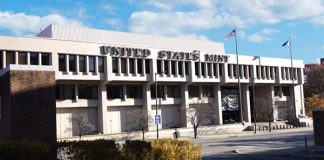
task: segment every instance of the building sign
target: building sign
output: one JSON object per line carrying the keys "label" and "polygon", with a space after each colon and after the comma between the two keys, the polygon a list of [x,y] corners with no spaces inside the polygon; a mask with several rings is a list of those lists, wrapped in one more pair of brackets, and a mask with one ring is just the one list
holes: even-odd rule
{"label": "building sign", "polygon": [[[196,51],[190,52],[181,52],[167,51],[163,50],[158,52],[158,58],[164,59],[175,60],[191,60],[195,61],[200,59],[200,51],[194,50]],[[227,55],[207,54],[205,54],[205,61],[210,62],[227,62],[229,58],[229,56]]]}
{"label": "building sign", "polygon": [[224,55],[210,54],[205,54],[205,61],[214,62],[228,62],[229,57],[228,55]]}
{"label": "building sign", "polygon": [[134,48],[124,47],[106,46],[102,46],[101,48],[103,53],[106,54],[108,54],[112,56],[118,56],[135,57],[146,57],[150,56],[151,53],[149,49]]}

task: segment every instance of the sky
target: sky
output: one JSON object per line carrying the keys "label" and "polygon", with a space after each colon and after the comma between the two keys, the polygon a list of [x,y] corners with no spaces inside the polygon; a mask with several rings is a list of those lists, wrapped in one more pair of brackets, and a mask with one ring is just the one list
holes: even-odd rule
{"label": "sky", "polygon": [[235,44],[234,37],[224,42],[224,36],[235,28],[237,31],[238,53],[244,55],[286,58],[290,58],[289,47],[280,46],[291,37],[292,54],[294,59],[299,59],[304,60],[304,63],[316,63],[320,57],[324,58],[324,0],[206,0],[90,0],[35,0],[31,1],[23,0],[11,0],[9,1],[2,1],[0,5],[0,35],[11,36],[35,36],[41,29],[45,28],[50,24],[56,24],[135,33],[194,39],[223,42],[225,47],[225,53],[231,54],[235,54]]}

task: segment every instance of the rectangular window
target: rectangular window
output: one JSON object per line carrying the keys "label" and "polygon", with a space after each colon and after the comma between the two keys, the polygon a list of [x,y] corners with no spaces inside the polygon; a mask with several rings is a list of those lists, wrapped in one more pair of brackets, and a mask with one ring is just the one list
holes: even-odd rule
{"label": "rectangular window", "polygon": [[189,98],[198,97],[199,97],[199,86],[188,86],[189,96]]}
{"label": "rectangular window", "polygon": [[190,62],[185,62],[185,75],[189,75]]}
{"label": "rectangular window", "polygon": [[157,73],[160,74],[162,73],[161,62],[161,60],[157,60]]}
{"label": "rectangular window", "polygon": [[135,73],[134,64],[135,63],[134,59],[130,58],[129,61],[129,70],[131,74],[134,74]]}
{"label": "rectangular window", "polygon": [[282,88],[282,92],[284,96],[290,96],[290,88],[287,86],[283,86]]}
{"label": "rectangular window", "polygon": [[15,52],[11,51],[7,51],[6,54],[6,65],[13,64],[15,64]]}
{"label": "rectangular window", "polygon": [[201,70],[202,76],[206,77],[204,76],[206,76],[206,71],[205,73],[206,69],[206,68],[205,64],[207,63],[201,63]]}
{"label": "rectangular window", "polygon": [[128,59],[124,58],[120,58],[121,60],[121,73],[126,73],[126,60]]}
{"label": "rectangular window", "polygon": [[41,53],[42,66],[43,65],[50,65],[50,54],[48,53]]}
{"label": "rectangular window", "polygon": [[224,66],[224,64],[219,64],[219,68],[218,66],[219,71],[219,75],[220,77],[224,76],[223,70]]}
{"label": "rectangular window", "polygon": [[79,85],[78,88],[78,95],[79,99],[97,99],[98,97],[97,90],[97,86],[95,85]]}
{"label": "rectangular window", "polygon": [[171,61],[171,74],[174,75],[175,75],[176,67],[176,62],[175,61]]}
{"label": "rectangular window", "polygon": [[213,68],[214,76],[218,77],[219,76],[217,72],[218,70],[218,65],[220,64],[214,63]]}
{"label": "rectangular window", "polygon": [[274,96],[281,96],[280,89],[280,87],[276,86],[274,88]]}
{"label": "rectangular window", "polygon": [[232,73],[231,74],[232,70],[231,72],[231,66],[233,65],[229,64],[228,65],[227,71],[229,72],[227,72],[229,77],[233,76],[231,75]]}
{"label": "rectangular window", "polygon": [[195,62],[195,75],[198,76],[199,76],[199,62]]}
{"label": "rectangular window", "polygon": [[[165,93],[164,92],[164,86],[162,85],[158,85],[157,88],[158,88],[157,93],[157,98],[164,98]],[[155,87],[156,89],[155,85],[152,85],[151,88],[151,98],[154,98],[155,100],[156,96],[156,91]]]}
{"label": "rectangular window", "polygon": [[212,76],[212,67],[213,67],[212,63],[207,63],[208,75],[208,76]]}
{"label": "rectangular window", "polygon": [[151,66],[150,68],[151,61],[149,59],[145,59],[145,72],[146,74],[150,74],[151,72]]}
{"label": "rectangular window", "polygon": [[69,58],[69,71],[74,72],[76,72],[76,56],[74,55],[70,55],[68,56]]}
{"label": "rectangular window", "polygon": [[135,98],[133,99],[143,98],[142,87],[143,86],[137,85],[130,85],[126,86],[126,88],[127,98]]}
{"label": "rectangular window", "polygon": [[112,69],[113,73],[118,73],[118,58],[114,57],[112,59],[112,66],[113,68]]}
{"label": "rectangular window", "polygon": [[249,77],[252,77],[253,71],[252,73],[253,67],[252,65],[249,65],[248,71],[249,75]]}
{"label": "rectangular window", "polygon": [[104,57],[98,57],[98,69],[99,73],[104,73]]}
{"label": "rectangular window", "polygon": [[64,100],[68,99],[72,100],[75,99],[75,86],[73,85],[69,85],[57,84],[56,87],[56,99],[59,100]]}
{"label": "rectangular window", "polygon": [[168,65],[169,61],[164,60],[164,70],[165,74],[169,74]]}
{"label": "rectangular window", "polygon": [[265,78],[265,67],[263,66],[261,66],[261,77],[264,78]]}
{"label": "rectangular window", "polygon": [[79,72],[86,72],[86,60],[85,56],[79,56]]}
{"label": "rectangular window", "polygon": [[31,52],[30,55],[30,64],[33,65],[38,65],[39,64],[38,60],[39,62],[39,53],[33,52]]}
{"label": "rectangular window", "polygon": [[213,87],[211,86],[202,86],[202,93],[203,91],[202,96],[205,97],[213,97],[214,96],[213,91]]}
{"label": "rectangular window", "polygon": [[141,59],[137,59],[137,71],[139,74],[143,74],[143,60]]}
{"label": "rectangular window", "polygon": [[89,72],[95,72],[95,66],[96,66],[95,62],[95,58],[96,57],[92,56],[87,57],[89,58]]}
{"label": "rectangular window", "polygon": [[237,77],[237,72],[238,70],[237,69],[238,65],[233,65],[233,75],[236,79]]}
{"label": "rectangular window", "polygon": [[180,98],[180,86],[172,85],[168,85],[167,88],[167,97],[176,98]]}
{"label": "rectangular window", "polygon": [[25,52],[18,52],[18,64],[27,64],[27,53]]}
{"label": "rectangular window", "polygon": [[123,97],[123,86],[121,85],[107,85],[107,99],[122,99]]}
{"label": "rectangular window", "polygon": [[66,55],[60,54],[59,54],[58,58],[59,56],[59,71],[66,71]]}
{"label": "rectangular window", "polygon": [[178,73],[179,75],[183,75],[183,63],[185,62],[179,61],[178,62]]}

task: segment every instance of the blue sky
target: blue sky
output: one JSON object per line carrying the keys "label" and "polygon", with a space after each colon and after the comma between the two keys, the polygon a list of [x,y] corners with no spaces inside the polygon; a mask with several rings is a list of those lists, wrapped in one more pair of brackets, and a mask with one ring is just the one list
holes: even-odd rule
{"label": "blue sky", "polygon": [[[50,24],[57,24],[77,26],[136,33],[160,35],[165,36],[199,39],[222,42],[225,35],[235,27],[237,28],[238,44],[239,54],[273,57],[289,58],[289,49],[281,47],[281,44],[287,40],[290,34],[292,38],[292,50],[294,59],[302,59],[306,63],[315,63],[317,58],[324,57],[324,0],[209,0],[114,0],[108,1],[100,0],[96,1],[58,0],[54,1],[44,0],[35,0],[31,1],[17,0],[1,1],[0,10],[0,35],[13,35],[32,36]],[[225,53],[235,53],[234,40],[233,38],[225,42]]]}

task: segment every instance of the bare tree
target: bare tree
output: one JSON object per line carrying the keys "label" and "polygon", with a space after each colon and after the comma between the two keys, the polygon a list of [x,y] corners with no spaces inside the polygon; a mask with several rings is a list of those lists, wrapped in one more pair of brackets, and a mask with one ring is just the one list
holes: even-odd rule
{"label": "bare tree", "polygon": [[128,122],[129,120],[132,125],[133,123],[133,130],[138,130],[142,132],[142,138],[144,141],[145,137],[145,133],[148,129],[149,125],[148,123],[150,118],[150,116],[148,116],[148,112],[146,110],[142,109],[135,109],[127,112]]}
{"label": "bare tree", "polygon": [[78,115],[73,115],[71,119],[72,123],[72,125],[75,125],[76,127],[77,128],[73,127],[77,133],[79,137],[79,140],[81,140],[81,137],[84,135],[90,134],[95,132],[95,126],[89,122],[89,120],[87,114],[76,114]]}
{"label": "bare tree", "polygon": [[194,130],[194,138],[197,138],[198,128],[203,125],[212,125],[214,122],[213,114],[214,112],[211,108],[211,104],[205,102],[207,102],[206,100],[208,96],[207,97],[203,97],[202,99],[191,105],[190,104],[190,108],[187,111],[187,120],[189,120]]}

